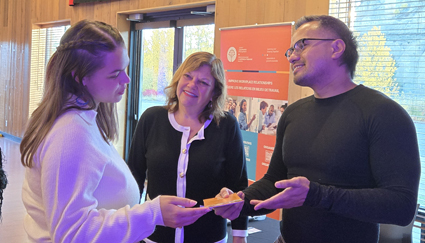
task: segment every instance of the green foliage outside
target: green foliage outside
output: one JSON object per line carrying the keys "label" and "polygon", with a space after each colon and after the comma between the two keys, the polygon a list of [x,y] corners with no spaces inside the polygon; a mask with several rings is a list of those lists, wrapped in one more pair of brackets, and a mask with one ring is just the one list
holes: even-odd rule
{"label": "green foliage outside", "polygon": [[371,30],[358,38],[357,39],[359,46],[359,53],[360,55],[358,64],[356,70],[355,81],[369,87],[373,88],[382,92],[393,99],[397,100],[401,97],[399,85],[394,77],[395,71],[397,70],[396,63],[391,54],[391,48],[386,45],[386,39],[385,34],[380,31],[380,27],[374,26]]}
{"label": "green foliage outside", "polygon": [[[171,81],[173,74],[174,42],[174,28],[163,28],[161,29],[149,29],[143,30],[143,50],[142,83],[142,100],[165,101],[164,89]],[[198,51],[205,51],[213,53],[214,41],[214,24],[210,25],[190,26],[184,27],[184,34],[183,59],[184,59],[191,54]]]}
{"label": "green foliage outside", "polygon": [[172,79],[174,43],[174,29],[170,28],[164,28],[162,29],[152,29],[144,30],[142,35],[143,37],[143,55],[142,78],[142,93],[143,99],[154,100],[165,100],[164,89]]}
{"label": "green foliage outside", "polygon": [[214,24],[210,24],[212,25],[190,26],[185,27],[184,32],[184,50],[183,59],[184,59],[194,52],[203,51],[213,53],[214,45]]}
{"label": "green foliage outside", "polygon": [[371,30],[357,39],[359,44],[359,52],[360,56],[356,72],[355,81],[380,91],[396,101],[404,107],[415,121],[425,121],[425,113],[423,109],[418,109],[418,107],[425,107],[425,100],[421,99],[414,99],[417,97],[406,97],[407,95],[401,91],[399,84],[394,76],[397,69],[396,63],[391,54],[391,48],[386,45],[386,39],[385,34],[381,32],[380,27],[374,26]]}

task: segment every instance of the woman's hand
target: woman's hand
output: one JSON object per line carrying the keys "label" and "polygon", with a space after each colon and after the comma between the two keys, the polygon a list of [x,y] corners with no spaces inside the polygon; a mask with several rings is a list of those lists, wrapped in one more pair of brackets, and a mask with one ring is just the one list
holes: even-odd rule
{"label": "woman's hand", "polygon": [[182,227],[193,223],[202,216],[211,211],[211,209],[207,208],[192,208],[197,202],[191,199],[183,198],[172,196],[160,196],[160,207],[165,227],[166,226],[174,228]]}

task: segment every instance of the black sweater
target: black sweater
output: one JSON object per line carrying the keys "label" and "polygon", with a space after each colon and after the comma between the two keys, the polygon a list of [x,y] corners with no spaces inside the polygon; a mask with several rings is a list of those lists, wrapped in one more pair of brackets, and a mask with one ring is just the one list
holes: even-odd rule
{"label": "black sweater", "polygon": [[247,203],[252,199],[266,199],[279,192],[274,186],[275,181],[301,176],[307,177],[311,181],[310,188],[303,206],[290,209],[284,209],[282,215],[281,232],[287,243],[321,242],[326,243],[361,243],[377,242],[379,223],[406,225],[411,221],[416,210],[418,187],[420,175],[420,161],[415,128],[411,119],[404,109],[386,96],[374,90],[359,85],[352,90],[334,97],[323,99],[317,99],[312,96],[299,100],[285,110],[278,124],[275,148],[268,171],[264,177],[245,190],[246,198],[244,214],[262,214],[266,211],[256,212]]}
{"label": "black sweater", "polygon": [[[225,118],[221,119],[218,127],[214,120],[204,130],[205,139],[193,141],[188,150],[189,160],[186,175],[186,197],[198,201],[198,205],[203,205],[203,199],[215,197],[222,187],[227,187],[236,192],[245,189],[247,185],[247,176],[243,146],[241,134],[236,119],[227,113]],[[182,133],[173,128],[168,118],[168,111],[162,107],[151,107],[144,112],[139,121],[133,139],[128,162],[131,170],[137,181],[142,193],[147,172],[148,181],[147,192],[150,198],[154,198],[160,195],[176,195],[177,166],[179,157],[181,153],[181,143]],[[184,227],[185,243],[198,242],[206,243],[219,241],[225,237],[227,229],[225,218],[215,215],[213,211],[198,219],[193,225]],[[167,227],[157,226],[156,231],[148,238],[154,241],[163,243],[174,242],[174,236],[175,230]],[[246,230],[247,226],[247,217],[240,217],[232,222],[233,229]]]}

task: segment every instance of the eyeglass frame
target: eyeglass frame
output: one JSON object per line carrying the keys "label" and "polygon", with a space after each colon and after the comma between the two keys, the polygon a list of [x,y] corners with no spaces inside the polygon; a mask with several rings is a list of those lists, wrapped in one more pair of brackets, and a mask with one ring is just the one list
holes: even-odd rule
{"label": "eyeglass frame", "polygon": [[[329,39],[311,38],[303,38],[299,40],[293,45],[293,47],[288,48],[286,52],[285,51],[285,55],[289,61],[290,56],[298,49],[298,50],[303,51],[304,49],[305,43],[303,43],[307,40],[313,40],[330,41],[334,41],[338,39]],[[304,46],[301,48],[296,48],[300,43]]]}

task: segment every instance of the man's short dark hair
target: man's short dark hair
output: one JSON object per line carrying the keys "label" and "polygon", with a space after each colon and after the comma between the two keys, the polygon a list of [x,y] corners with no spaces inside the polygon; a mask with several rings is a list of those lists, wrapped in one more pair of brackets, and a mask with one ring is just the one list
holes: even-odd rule
{"label": "man's short dark hair", "polygon": [[305,16],[299,19],[295,24],[295,29],[297,29],[301,26],[306,23],[315,21],[319,22],[321,28],[325,29],[334,33],[341,39],[345,42],[346,48],[342,57],[342,64],[346,65],[350,72],[351,78],[354,78],[354,75],[359,56],[357,51],[358,45],[356,39],[353,34],[345,23],[338,19],[334,17],[325,15],[313,15],[309,16]]}

